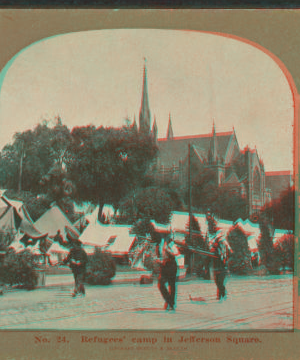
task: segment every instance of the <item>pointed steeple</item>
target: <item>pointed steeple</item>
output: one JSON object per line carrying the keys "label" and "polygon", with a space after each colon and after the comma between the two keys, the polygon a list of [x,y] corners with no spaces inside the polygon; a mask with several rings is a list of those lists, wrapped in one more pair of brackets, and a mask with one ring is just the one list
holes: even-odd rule
{"label": "pointed steeple", "polygon": [[173,133],[171,118],[171,116],[169,113],[169,120],[167,134],[167,138],[168,140],[172,140],[174,138]]}
{"label": "pointed steeple", "polygon": [[213,122],[212,138],[211,139],[209,153],[209,157],[208,155],[209,161],[210,163],[214,163],[217,162],[218,158],[217,141],[216,131],[215,127],[215,123]]}
{"label": "pointed steeple", "polygon": [[137,131],[136,117],[134,114],[134,120],[132,125],[131,126],[134,131]]}
{"label": "pointed steeple", "polygon": [[152,128],[152,136],[155,141],[157,140],[157,127],[156,118],[154,115],[154,120]]}
{"label": "pointed steeple", "polygon": [[147,134],[150,133],[150,113],[148,96],[147,81],[146,59],[144,58],[145,62],[144,66],[143,85],[142,96],[141,103],[141,107],[139,117],[139,131]]}

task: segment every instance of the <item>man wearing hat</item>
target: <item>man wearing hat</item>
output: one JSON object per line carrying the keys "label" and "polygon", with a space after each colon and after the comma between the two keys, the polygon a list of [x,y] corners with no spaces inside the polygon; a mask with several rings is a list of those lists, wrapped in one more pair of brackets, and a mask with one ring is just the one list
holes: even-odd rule
{"label": "man wearing hat", "polygon": [[73,240],[72,247],[67,257],[63,261],[63,265],[68,263],[71,269],[74,277],[75,282],[75,286],[74,291],[72,295],[75,298],[78,293],[84,295],[85,295],[84,279],[86,270],[86,266],[88,261],[87,255],[85,251],[82,247],[82,244],[80,240]]}
{"label": "man wearing hat", "polygon": [[[162,258],[159,277],[158,282],[158,287],[161,293],[161,294],[165,301],[165,306],[164,306],[166,310],[174,310],[175,303],[176,287],[177,263],[175,258],[178,253],[176,246],[173,241],[169,240],[169,242],[164,241],[164,243],[161,256]],[[168,283],[168,289],[166,284]]]}
{"label": "man wearing hat", "polygon": [[227,265],[229,254],[232,250],[226,239],[224,234],[221,228],[217,227],[217,222],[215,219],[213,214],[208,210],[206,214],[206,218],[208,226],[208,231],[206,237],[206,244],[210,252],[216,256],[213,259],[213,266],[214,280],[216,284],[217,288],[217,299],[220,300],[225,297],[226,293],[225,283],[224,285],[227,269]]}

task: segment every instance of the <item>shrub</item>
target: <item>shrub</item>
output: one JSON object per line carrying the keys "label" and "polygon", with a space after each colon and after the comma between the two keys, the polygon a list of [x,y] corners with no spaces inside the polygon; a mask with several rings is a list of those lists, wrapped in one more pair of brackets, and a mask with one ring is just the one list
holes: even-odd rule
{"label": "shrub", "polygon": [[238,227],[231,229],[228,235],[228,242],[231,247],[233,252],[230,256],[229,261],[229,267],[230,271],[234,273],[239,275],[246,274],[251,270],[251,254],[248,245],[247,237],[242,230]]}
{"label": "shrub", "polygon": [[261,257],[261,264],[265,266],[270,274],[277,274],[279,270],[278,265],[276,261],[276,256],[274,249],[273,239],[271,235],[271,227],[267,219],[263,217],[261,217],[259,221],[260,229],[260,233],[261,233],[258,245],[258,249]]}
{"label": "shrub", "polygon": [[17,253],[13,250],[10,249],[6,254],[2,263],[1,272],[3,282],[10,285],[18,285],[22,286],[27,289],[31,289],[35,288],[38,282],[38,274],[35,269],[36,269],[36,264],[35,257],[27,250]]}
{"label": "shrub", "polygon": [[283,236],[277,243],[274,247],[274,262],[276,262],[277,267],[278,271],[282,268],[288,268],[294,270],[294,236],[293,234],[289,234],[284,236]]}
{"label": "shrub", "polygon": [[96,248],[94,254],[89,257],[89,261],[87,266],[86,277],[85,279],[88,284],[95,285],[107,285],[111,283],[111,279],[115,276],[116,270],[116,266],[114,261],[112,257],[109,253],[103,252],[100,249]]}

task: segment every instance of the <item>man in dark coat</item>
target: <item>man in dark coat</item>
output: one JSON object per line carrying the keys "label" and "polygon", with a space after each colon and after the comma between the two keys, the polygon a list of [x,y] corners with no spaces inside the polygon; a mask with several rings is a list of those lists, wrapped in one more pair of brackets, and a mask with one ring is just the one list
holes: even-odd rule
{"label": "man in dark coat", "polygon": [[84,279],[85,275],[88,258],[86,253],[82,247],[80,240],[75,240],[71,249],[67,257],[63,261],[64,265],[69,263],[69,265],[72,271],[74,277],[75,283],[74,293],[72,295],[74,298],[78,293],[85,295]]}
{"label": "man in dark coat", "polygon": [[[158,287],[165,301],[165,306],[164,306],[166,310],[174,310],[175,303],[176,289],[177,264],[175,257],[177,254],[177,250],[175,244],[171,241],[168,245],[165,241],[163,248],[161,256],[161,261],[160,272],[158,282]],[[168,283],[168,289],[166,284]]]}
{"label": "man in dark coat", "polygon": [[225,236],[222,230],[217,226],[217,222],[212,214],[208,211],[206,215],[207,222],[208,226],[208,230],[206,238],[206,241],[209,251],[216,256],[213,260],[213,266],[214,280],[216,284],[217,288],[217,299],[220,300],[225,297],[226,293],[226,289],[224,284],[227,271],[227,266],[229,254],[232,251],[230,246],[226,240]]}

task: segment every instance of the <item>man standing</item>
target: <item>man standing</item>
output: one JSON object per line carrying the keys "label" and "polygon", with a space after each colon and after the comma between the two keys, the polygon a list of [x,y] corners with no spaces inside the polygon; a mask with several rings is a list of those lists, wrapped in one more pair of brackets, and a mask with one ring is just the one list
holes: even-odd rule
{"label": "man standing", "polygon": [[[174,310],[175,303],[176,287],[177,263],[175,257],[178,254],[175,243],[172,241],[167,244],[165,241],[163,248],[161,256],[162,260],[161,261],[160,272],[158,282],[158,287],[164,300],[165,300],[165,304],[164,308],[167,310]],[[168,289],[166,284],[168,283]]]}
{"label": "man standing", "polygon": [[75,283],[75,287],[72,296],[75,297],[77,293],[85,295],[84,279],[86,270],[86,266],[88,261],[88,258],[86,253],[82,247],[80,240],[74,240],[72,246],[72,247],[67,257],[63,261],[64,265],[68,263],[72,271],[74,277]]}
{"label": "man standing", "polygon": [[206,237],[206,243],[210,252],[216,256],[213,260],[213,268],[214,280],[216,284],[217,288],[217,299],[220,300],[225,297],[226,293],[226,289],[224,284],[227,271],[227,265],[229,254],[232,251],[230,246],[226,240],[225,236],[222,230],[217,226],[217,222],[209,210],[206,214],[206,218],[208,226],[208,229]]}

